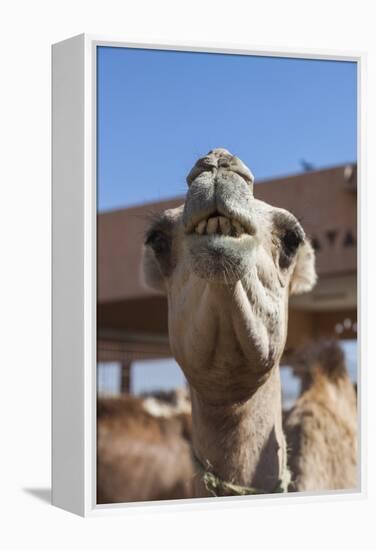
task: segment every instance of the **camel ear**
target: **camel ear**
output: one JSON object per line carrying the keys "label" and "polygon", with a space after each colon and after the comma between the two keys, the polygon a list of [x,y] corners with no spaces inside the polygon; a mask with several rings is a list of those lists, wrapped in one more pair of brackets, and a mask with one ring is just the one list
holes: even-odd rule
{"label": "camel ear", "polygon": [[148,246],[144,246],[143,253],[141,269],[142,273],[142,281],[145,286],[162,293],[166,292],[163,275],[162,275],[159,263],[156,258],[153,250]]}
{"label": "camel ear", "polygon": [[311,244],[307,240],[298,248],[297,258],[290,285],[290,294],[300,294],[311,291],[317,281],[317,277],[315,267],[315,254]]}

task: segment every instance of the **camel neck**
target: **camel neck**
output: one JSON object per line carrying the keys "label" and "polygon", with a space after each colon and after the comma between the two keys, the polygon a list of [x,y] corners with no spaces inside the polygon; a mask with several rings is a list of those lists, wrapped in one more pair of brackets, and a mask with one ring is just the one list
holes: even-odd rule
{"label": "camel neck", "polygon": [[[279,367],[275,367],[265,383],[257,389],[250,399],[240,404],[224,405],[209,404],[192,388],[193,450],[199,461],[204,465],[209,464],[215,474],[223,480],[239,485],[250,486],[264,492],[273,492],[286,468],[286,447],[282,430],[281,397]],[[198,474],[196,486],[197,496],[208,496],[207,492]]]}

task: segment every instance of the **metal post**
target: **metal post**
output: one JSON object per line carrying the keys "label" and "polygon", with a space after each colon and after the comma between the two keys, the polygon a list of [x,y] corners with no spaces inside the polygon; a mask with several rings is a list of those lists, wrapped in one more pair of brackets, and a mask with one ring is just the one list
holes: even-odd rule
{"label": "metal post", "polygon": [[121,362],[121,372],[120,391],[122,394],[126,394],[130,393],[131,383],[131,366],[132,362],[130,358],[127,358]]}

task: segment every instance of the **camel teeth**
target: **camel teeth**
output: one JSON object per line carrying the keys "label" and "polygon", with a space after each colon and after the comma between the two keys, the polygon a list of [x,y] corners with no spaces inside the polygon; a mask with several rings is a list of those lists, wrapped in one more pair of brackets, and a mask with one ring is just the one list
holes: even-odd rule
{"label": "camel teeth", "polygon": [[232,223],[233,226],[236,232],[236,236],[239,236],[245,232],[245,231],[242,225],[237,221],[233,220]]}
{"label": "camel teeth", "polygon": [[201,234],[201,235],[205,233],[207,223],[206,220],[203,220],[196,226],[195,231],[197,234]]}
{"label": "camel teeth", "polygon": [[218,218],[216,217],[212,218],[210,218],[207,223],[207,233],[210,234],[214,234],[217,232],[218,224]]}
{"label": "camel teeth", "polygon": [[221,216],[220,218],[219,216],[219,224],[221,231],[223,235],[229,235],[231,232],[231,226],[230,221],[226,218]]}
{"label": "camel teeth", "polygon": [[211,235],[216,234],[228,236],[233,235],[231,236],[239,237],[246,232],[243,226],[239,222],[235,220],[231,220],[223,216],[217,216],[202,221],[198,223],[194,230],[198,235],[202,235],[206,234]]}

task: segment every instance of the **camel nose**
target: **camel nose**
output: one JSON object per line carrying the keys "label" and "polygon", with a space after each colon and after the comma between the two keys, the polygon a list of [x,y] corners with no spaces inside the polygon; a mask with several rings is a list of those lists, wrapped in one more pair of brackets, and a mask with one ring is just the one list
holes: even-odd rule
{"label": "camel nose", "polygon": [[230,168],[231,165],[229,160],[226,158],[222,158],[218,159],[218,167],[226,168]]}
{"label": "camel nose", "polygon": [[187,182],[189,187],[195,179],[204,172],[211,172],[214,176],[218,174],[218,172],[223,171],[234,172],[243,178],[250,187],[253,194],[253,188],[254,176],[250,170],[238,157],[233,155],[227,150],[223,148],[218,148],[212,150],[205,156],[198,160],[188,175]]}

